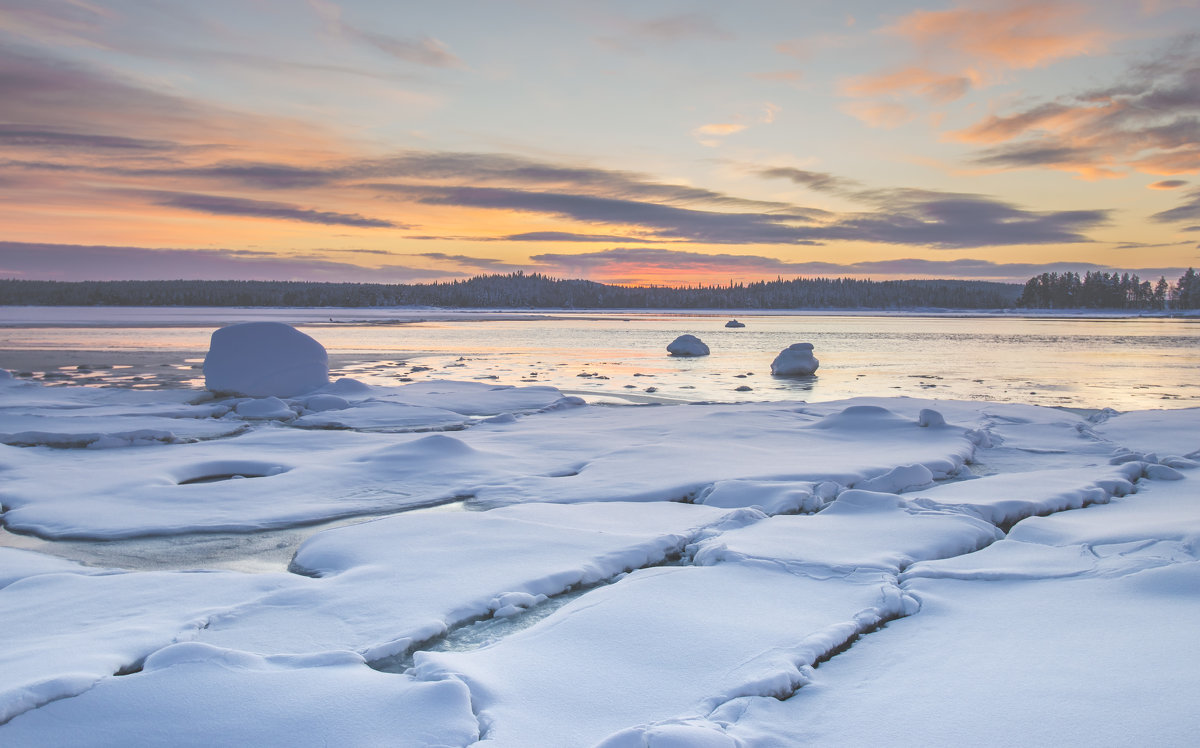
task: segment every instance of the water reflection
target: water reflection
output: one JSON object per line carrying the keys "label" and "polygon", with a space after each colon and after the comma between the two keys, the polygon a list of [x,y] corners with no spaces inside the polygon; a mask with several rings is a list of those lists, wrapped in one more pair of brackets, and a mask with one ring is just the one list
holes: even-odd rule
{"label": "water reflection", "polygon": [[[626,315],[560,315],[556,318],[432,321],[393,325],[350,323],[301,326],[329,349],[336,373],[381,385],[447,378],[511,385],[547,384],[605,402],[636,394],[636,401],[763,401],[797,397],[824,400],[861,396],[906,396],[1029,402],[1043,405],[1127,409],[1200,405],[1200,385],[1193,374],[1200,365],[1200,319],[1041,319],[998,317],[812,316],[737,316],[746,328],[724,328],[728,315]],[[199,368],[213,327],[89,327],[0,327],[0,365],[47,384],[117,385],[142,389],[199,386],[203,378]],[[800,340],[813,343],[822,365],[818,380],[807,382],[772,378],[769,363],[777,352]],[[710,357],[670,358],[665,345],[682,333],[694,334],[711,347]]]}

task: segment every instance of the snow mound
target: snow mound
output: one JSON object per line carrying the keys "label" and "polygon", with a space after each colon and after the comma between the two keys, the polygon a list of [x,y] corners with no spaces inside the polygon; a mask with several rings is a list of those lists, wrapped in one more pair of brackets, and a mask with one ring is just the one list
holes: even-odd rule
{"label": "snow mound", "polygon": [[820,362],[813,356],[813,345],[809,343],[795,343],[780,352],[771,365],[771,374],[778,376],[803,376],[815,374]]}
{"label": "snow mound", "polygon": [[689,357],[709,355],[710,351],[708,346],[695,336],[690,334],[685,334],[678,337],[667,346],[668,352],[674,356]]}
{"label": "snow mound", "polygon": [[253,322],[232,325],[215,330],[203,366],[207,389],[215,393],[251,397],[290,397],[313,391],[329,384],[327,352],[316,340],[288,325],[276,322]]}
{"label": "snow mound", "polygon": [[264,397],[240,402],[235,408],[236,414],[243,418],[253,420],[283,420],[290,421],[296,417],[296,413],[284,402],[276,397]]}

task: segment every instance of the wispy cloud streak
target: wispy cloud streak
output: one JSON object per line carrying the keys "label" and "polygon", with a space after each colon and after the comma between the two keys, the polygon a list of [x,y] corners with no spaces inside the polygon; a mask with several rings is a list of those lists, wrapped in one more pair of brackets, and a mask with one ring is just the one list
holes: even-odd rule
{"label": "wispy cloud streak", "polygon": [[214,215],[252,217],[286,220],[326,225],[338,225],[365,228],[408,228],[402,224],[358,215],[308,209],[284,203],[225,196],[185,193],[147,193],[154,204]]}

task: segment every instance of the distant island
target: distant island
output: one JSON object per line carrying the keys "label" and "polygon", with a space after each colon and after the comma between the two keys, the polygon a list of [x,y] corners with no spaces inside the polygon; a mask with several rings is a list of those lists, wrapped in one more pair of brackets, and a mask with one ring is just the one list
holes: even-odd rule
{"label": "distant island", "polygon": [[1200,280],[1191,269],[1173,285],[1161,278],[1156,285],[1125,273],[1046,274],[1034,277],[1024,285],[982,281],[950,280],[911,280],[877,281],[842,278],[811,278],[716,285],[627,287],[582,280],[566,280],[519,272],[424,284],[392,284],[241,280],[97,281],[76,282],[0,279],[0,305],[70,306],[343,307],[430,306],[452,308],[641,309],[900,309],[923,308],[970,309],[1036,308],[1189,309],[1200,307]]}

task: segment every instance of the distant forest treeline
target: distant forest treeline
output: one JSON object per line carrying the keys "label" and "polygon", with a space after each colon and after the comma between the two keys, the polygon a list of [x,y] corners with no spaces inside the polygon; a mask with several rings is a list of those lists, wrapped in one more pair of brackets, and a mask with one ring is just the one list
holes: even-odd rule
{"label": "distant forest treeline", "polygon": [[714,286],[674,287],[623,287],[582,280],[558,280],[540,274],[517,273],[426,284],[387,284],[269,281],[94,281],[72,282],[20,280],[0,280],[0,305],[142,306],[383,307],[408,305],[469,308],[690,309],[875,309],[926,307],[973,309],[1011,308],[1020,293],[1020,285],[978,281],[936,280],[875,281],[847,279],[794,279]]}
{"label": "distant forest treeline", "polygon": [[1155,283],[1141,280],[1137,275],[1100,272],[1088,272],[1082,277],[1075,273],[1044,273],[1029,279],[1016,303],[1019,307],[1034,308],[1086,308],[1159,310],[1200,308],[1200,278],[1194,269],[1189,268],[1173,286],[1163,276]]}

